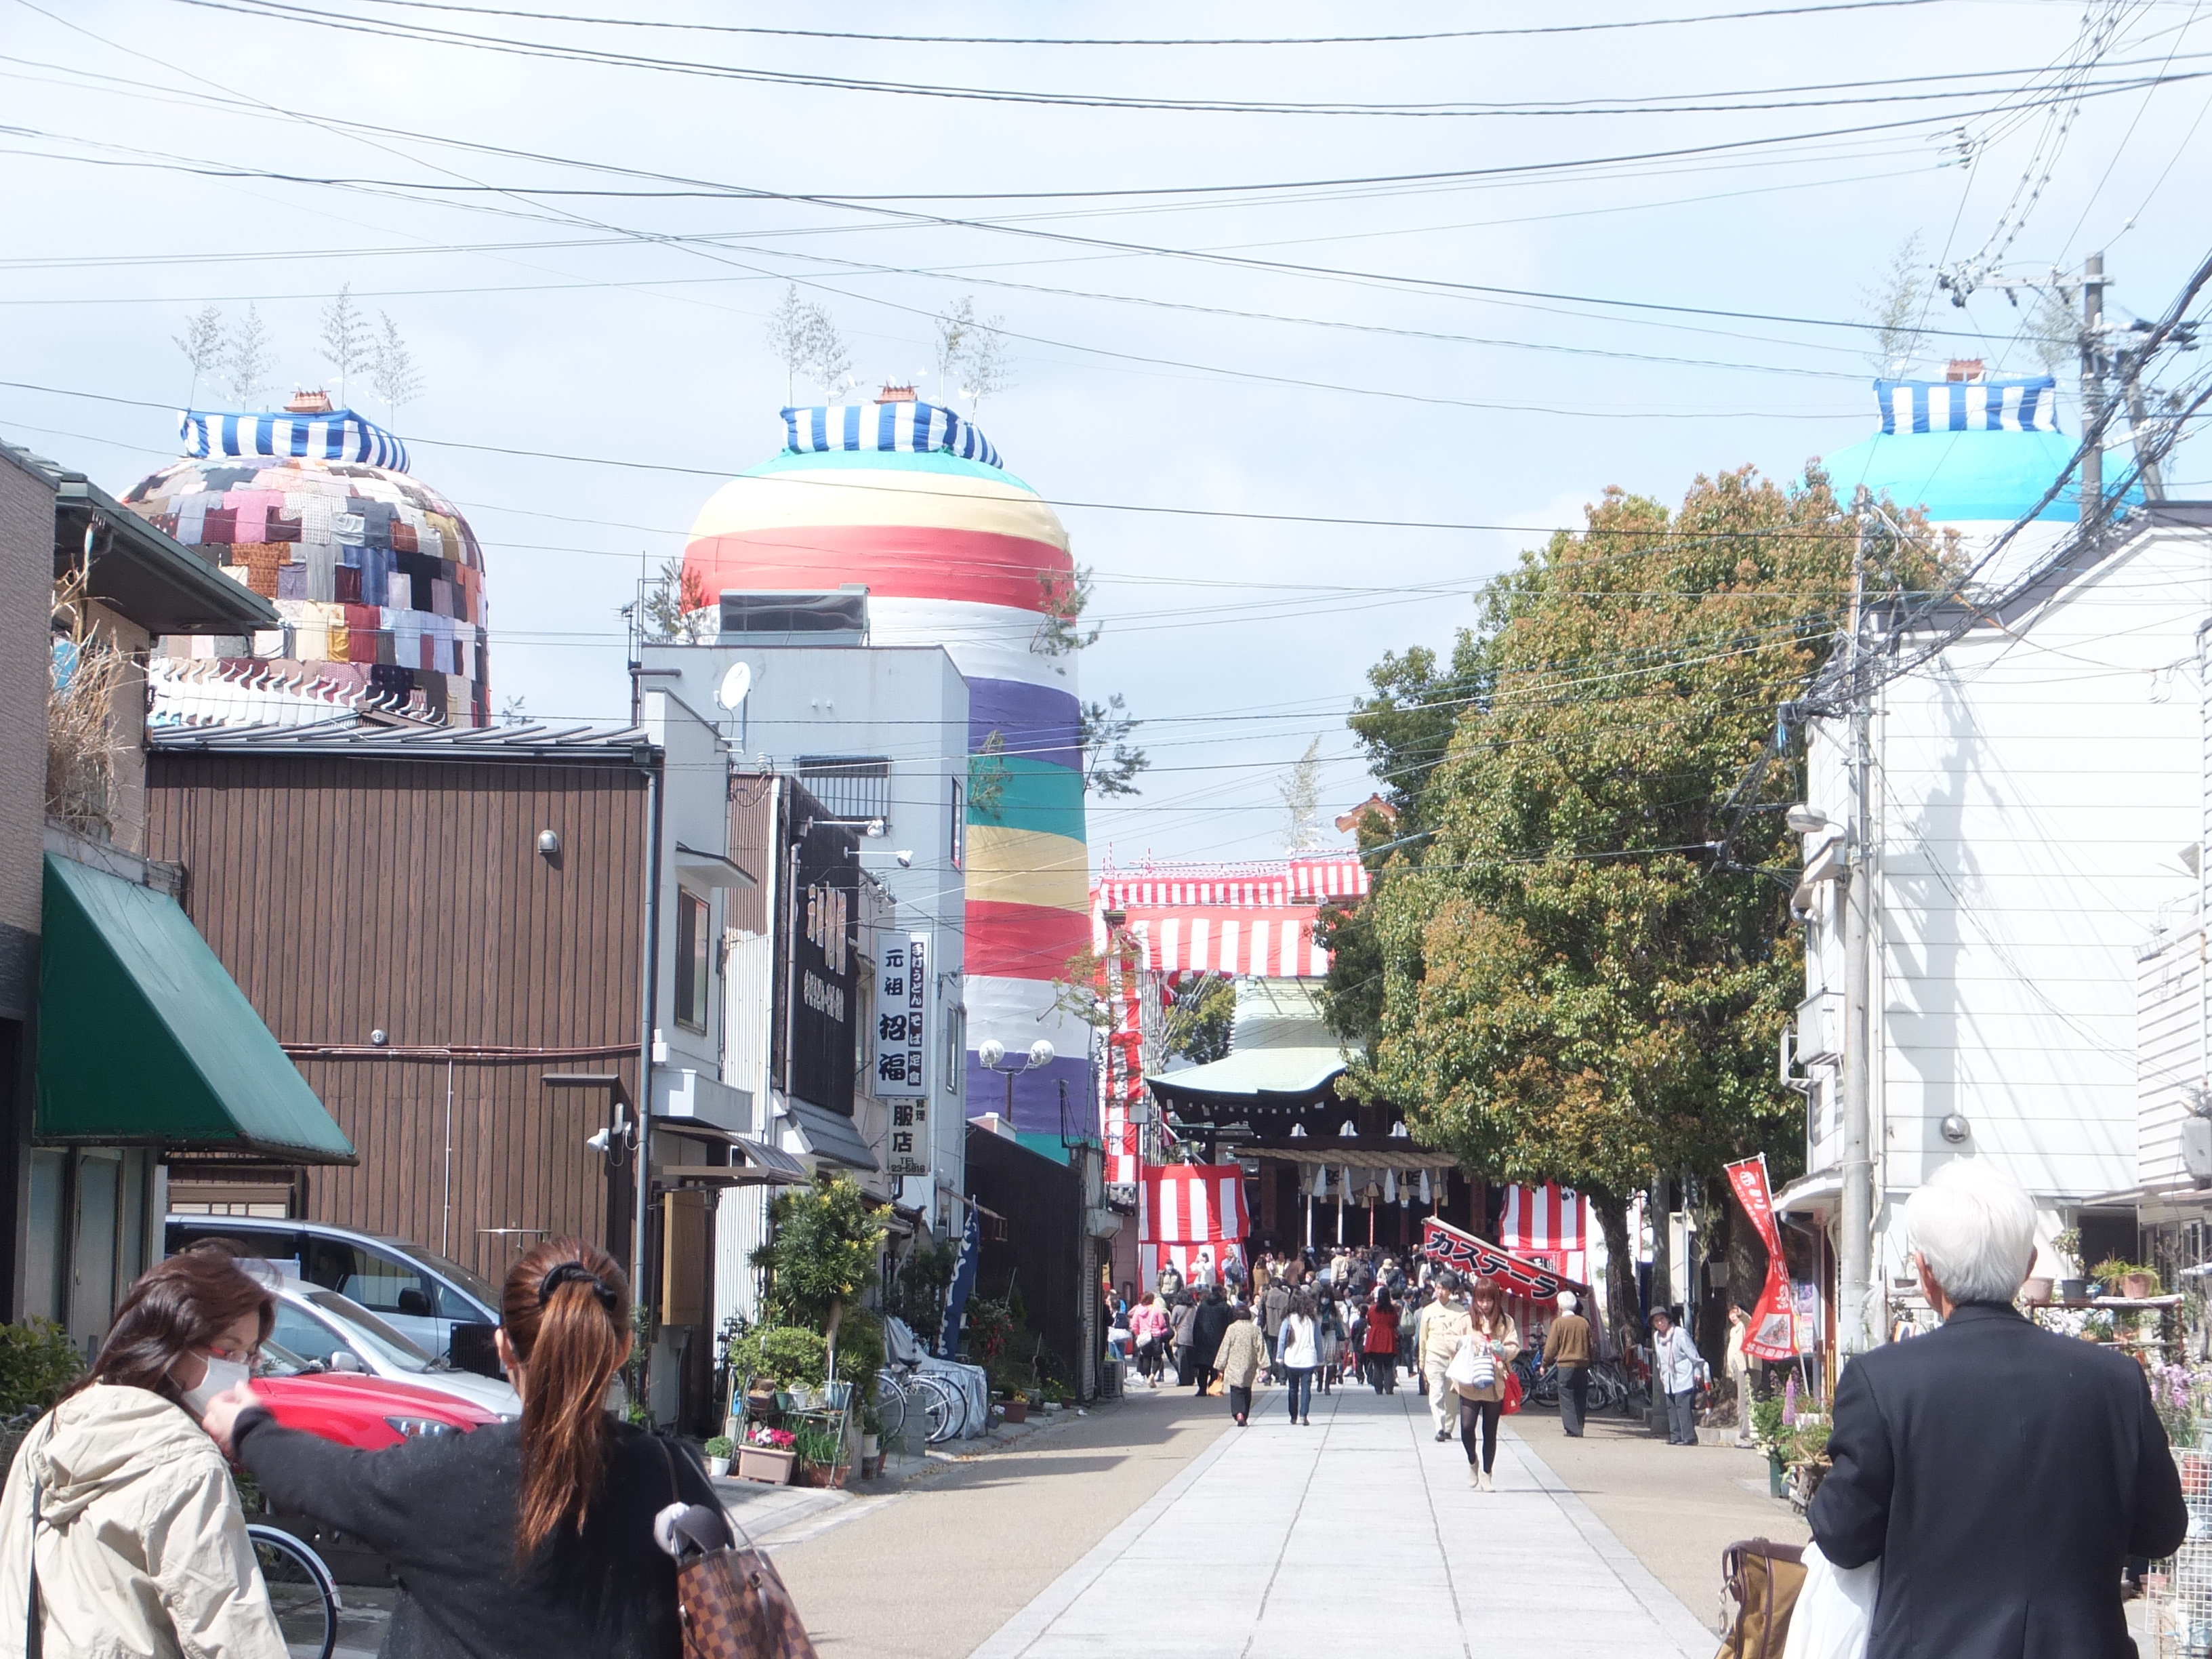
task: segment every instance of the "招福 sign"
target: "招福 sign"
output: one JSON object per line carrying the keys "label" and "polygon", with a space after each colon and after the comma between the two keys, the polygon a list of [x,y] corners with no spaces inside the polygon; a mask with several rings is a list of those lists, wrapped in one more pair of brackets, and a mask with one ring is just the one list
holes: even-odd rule
{"label": "\u62db\u798f sign", "polygon": [[888,936],[879,951],[871,1077],[872,1092],[890,1103],[891,1121],[885,1173],[894,1176],[928,1175],[933,1168],[927,1092],[931,936],[921,933]]}

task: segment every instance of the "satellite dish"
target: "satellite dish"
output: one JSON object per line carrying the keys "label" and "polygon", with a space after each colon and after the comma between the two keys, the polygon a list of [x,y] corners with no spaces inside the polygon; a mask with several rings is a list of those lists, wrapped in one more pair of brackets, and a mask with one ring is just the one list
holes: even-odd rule
{"label": "satellite dish", "polygon": [[742,660],[732,665],[724,677],[716,693],[717,702],[726,709],[734,711],[744,702],[750,690],[751,671],[750,665]]}

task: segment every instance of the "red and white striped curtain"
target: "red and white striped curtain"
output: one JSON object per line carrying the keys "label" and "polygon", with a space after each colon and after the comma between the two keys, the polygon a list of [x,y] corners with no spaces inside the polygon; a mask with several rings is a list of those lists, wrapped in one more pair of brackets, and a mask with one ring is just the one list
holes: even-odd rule
{"label": "red and white striped curtain", "polygon": [[1139,1183],[1139,1235],[1140,1261],[1152,1283],[1162,1265],[1172,1261],[1188,1278],[1189,1267],[1204,1249],[1216,1270],[1229,1259],[1241,1259],[1249,1222],[1239,1165],[1143,1165]]}
{"label": "red and white striped curtain", "polygon": [[1517,1255],[1546,1263],[1574,1280],[1587,1282],[1587,1200],[1576,1190],[1549,1182],[1540,1187],[1509,1187],[1500,1224],[1500,1243]]}

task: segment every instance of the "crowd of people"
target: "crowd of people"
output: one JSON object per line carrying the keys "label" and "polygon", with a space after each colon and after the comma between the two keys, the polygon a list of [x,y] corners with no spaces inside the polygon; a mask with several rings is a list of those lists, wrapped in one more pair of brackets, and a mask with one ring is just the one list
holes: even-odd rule
{"label": "crowd of people", "polygon": [[[1140,1292],[1127,1284],[1109,1297],[1109,1316],[1145,1388],[1183,1387],[1203,1395],[1219,1389],[1239,1426],[1249,1424],[1260,1377],[1282,1384],[1290,1423],[1310,1425],[1312,1396],[1362,1382],[1377,1395],[1415,1386],[1427,1397],[1437,1442],[1458,1438],[1465,1448],[1472,1480],[1492,1490],[1498,1424],[1524,1339],[1497,1283],[1416,1261],[1410,1267],[1389,1251],[1338,1248],[1326,1253],[1261,1254],[1248,1273],[1233,1255],[1217,1273],[1209,1255],[1198,1259],[1188,1280],[1171,1266],[1162,1270],[1156,1290]],[[1582,1434],[1588,1368],[1597,1358],[1598,1338],[1571,1293],[1564,1293],[1544,1337],[1543,1361],[1560,1375],[1564,1431]]]}

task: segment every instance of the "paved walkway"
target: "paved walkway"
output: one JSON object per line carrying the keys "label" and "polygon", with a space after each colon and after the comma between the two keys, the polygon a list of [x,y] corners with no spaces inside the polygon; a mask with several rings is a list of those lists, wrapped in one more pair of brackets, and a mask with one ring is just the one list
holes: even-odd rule
{"label": "paved walkway", "polygon": [[1590,1512],[1541,1461],[1501,1437],[1493,1493],[1473,1487],[1458,1444],[1434,1443],[1425,1401],[1410,1390],[1382,1397],[1364,1389],[1316,1397],[1311,1428],[1289,1425],[1279,1390],[1263,1394],[1251,1427],[1224,1435],[975,1651],[976,1659],[1080,1659],[1140,1651],[1149,1659],[1306,1659],[1306,1656],[1488,1656],[1515,1645],[1569,1659],[1709,1659],[1717,1639]]}

